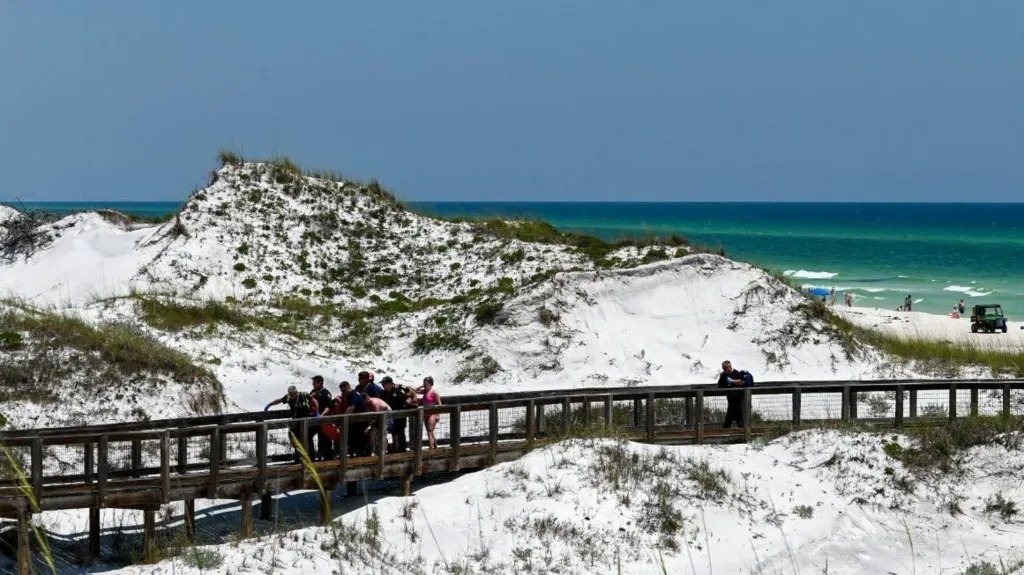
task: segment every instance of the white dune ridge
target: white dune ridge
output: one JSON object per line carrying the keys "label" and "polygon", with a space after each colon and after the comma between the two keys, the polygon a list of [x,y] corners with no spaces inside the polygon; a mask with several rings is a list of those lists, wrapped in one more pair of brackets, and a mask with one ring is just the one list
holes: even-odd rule
{"label": "white dune ridge", "polygon": [[[91,323],[116,322],[132,326],[209,367],[222,382],[231,410],[257,410],[292,384],[307,386],[312,375],[322,374],[331,388],[366,368],[408,385],[433,374],[442,396],[486,392],[631,385],[713,384],[724,359],[766,381],[932,376],[863,346],[852,353],[801,311],[803,296],[756,267],[709,254],[671,253],[667,259],[640,265],[649,248],[624,248],[612,255],[638,263],[606,270],[570,248],[486,236],[469,225],[440,221],[385,206],[379,198],[304,179],[302,185],[328,191],[298,191],[249,165],[223,167],[216,182],[190,199],[180,222],[137,228],[93,214],[77,214],[46,225],[47,240],[29,256],[0,261],[0,293],[19,302],[73,315]],[[1016,558],[1020,527],[983,511],[994,493],[1021,502],[1024,492],[1012,472],[1022,455],[1002,447],[976,448],[970,455],[974,476],[923,483],[909,493],[895,487],[909,472],[885,455],[880,436],[810,430],[763,445],[665,448],[626,443],[625,452],[676,460],[661,508],[652,482],[617,489],[594,480],[594,466],[614,442],[569,442],[539,450],[520,460],[419,490],[413,498],[385,497],[343,515],[349,532],[363,531],[376,513],[380,540],[395,555],[336,553],[335,531],[312,527],[287,534],[209,547],[224,560],[217,573],[359,573],[490,573],[553,572],[555,566],[576,573],[706,573],[879,572],[960,572],[970,563]],[[380,349],[367,350],[345,344],[344,328],[325,320],[319,332],[305,338],[263,329],[203,328],[182,332],[158,330],[140,317],[139,293],[192,303],[214,301],[267,312],[277,297],[289,296],[365,310],[379,302],[449,300],[480,288],[469,304],[444,303],[382,318],[372,328]],[[969,321],[934,315],[837,306],[836,310],[859,325],[906,336],[969,337]],[[58,424],[69,407],[13,403],[0,408],[12,426]],[[56,534],[81,534],[88,514],[84,512],[41,513],[42,522]],[[702,490],[684,471],[702,463],[725,474],[723,498]],[[444,332],[464,336],[464,348],[415,352],[418,334]],[[109,573],[198,574],[202,571],[173,558],[155,565],[110,569]],[[999,350],[1021,345],[1019,324],[1013,321],[1010,332],[972,339]],[[190,414],[168,391],[159,397],[159,417]],[[478,322],[473,306],[492,299],[503,303],[492,322]],[[66,392],[78,402],[116,401],[79,394],[71,381]],[[98,410],[93,421],[124,419],[124,411]],[[943,505],[958,497],[965,514],[953,517]],[[649,522],[657,509],[669,523]],[[346,273],[362,268],[359,283]],[[0,219],[17,216],[0,207]]]}

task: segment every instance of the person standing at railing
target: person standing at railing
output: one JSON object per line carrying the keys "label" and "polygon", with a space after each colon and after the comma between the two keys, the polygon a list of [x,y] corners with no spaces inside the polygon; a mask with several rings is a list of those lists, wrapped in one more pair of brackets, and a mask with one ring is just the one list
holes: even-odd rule
{"label": "person standing at railing", "polygon": [[744,395],[742,388],[745,384],[744,375],[742,371],[733,369],[731,361],[727,360],[722,363],[722,371],[718,381],[718,387],[731,389],[727,394],[727,409],[724,422],[721,426],[728,429],[735,420],[737,427],[741,428],[745,426],[742,407]]}
{"label": "person standing at railing", "polygon": [[[319,415],[318,405],[315,399],[307,393],[298,391],[295,385],[290,385],[288,389],[286,395],[267,404],[264,409],[266,413],[273,405],[284,404],[288,405],[292,419],[302,419]],[[310,457],[314,457],[313,444],[314,426],[310,426],[305,440],[307,453]],[[301,427],[297,424],[290,425],[292,434],[297,438],[301,437]],[[302,460],[297,448],[292,458],[297,462]]]}
{"label": "person standing at railing", "polygon": [[[386,429],[381,429],[379,420],[374,420],[367,431],[369,436],[369,445],[371,454],[377,454],[376,452],[379,442],[380,433],[386,433]],[[363,399],[367,406],[367,409],[371,412],[391,411],[390,406],[382,399],[368,396],[364,394]]]}
{"label": "person standing at railing", "polygon": [[[408,396],[408,389],[404,386],[396,385],[390,376],[386,376],[381,381],[384,391],[382,398],[393,410],[402,410],[409,409]],[[407,439],[406,435],[407,419],[404,417],[393,417],[391,421],[389,430],[394,440],[394,452],[401,453],[407,451]]]}
{"label": "person standing at railing", "polygon": [[[355,457],[369,455],[367,448],[365,434],[367,426],[367,421],[354,421],[348,423],[349,433],[349,455]],[[344,407],[344,413],[351,414],[366,413],[368,409],[360,393],[352,388],[351,384],[347,380],[340,383],[341,393],[339,397]]]}
{"label": "person standing at railing", "polygon": [[[322,376],[317,375],[312,378],[312,389],[309,395],[316,401],[318,408],[318,416],[324,415],[331,410],[332,400],[332,394],[324,386],[324,380]],[[311,427],[311,433],[314,434],[317,440],[317,451],[315,455],[311,451],[310,457],[315,460],[325,461],[333,458],[333,441],[325,434],[321,425],[316,425],[315,430]]]}
{"label": "person standing at railing", "polygon": [[[438,406],[442,405],[441,397],[434,388],[434,379],[430,376],[423,378],[423,386],[416,391],[422,395],[422,406],[427,407]],[[427,415],[423,422],[428,436],[429,446],[432,450],[437,448],[435,433],[435,429],[440,417],[441,416],[435,413]]]}

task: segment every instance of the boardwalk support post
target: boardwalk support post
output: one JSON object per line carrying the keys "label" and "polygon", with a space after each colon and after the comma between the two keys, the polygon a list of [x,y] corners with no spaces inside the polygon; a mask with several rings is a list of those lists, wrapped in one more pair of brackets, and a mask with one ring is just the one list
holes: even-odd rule
{"label": "boardwalk support post", "polygon": [[911,389],[909,392],[909,419],[917,419],[917,389]]}
{"label": "boardwalk support post", "polygon": [[89,555],[90,560],[94,561],[99,559],[100,553],[101,525],[101,511],[99,507],[94,506],[89,509]]}
{"label": "boardwalk support post", "polygon": [[248,538],[252,536],[253,528],[253,517],[252,502],[253,498],[251,492],[246,491],[241,496],[240,502],[241,512],[241,536],[244,538]]}
{"label": "boardwalk support post", "polygon": [[143,559],[145,563],[154,563],[156,559],[155,522],[156,507],[149,505],[144,508],[143,515]]}
{"label": "boardwalk support post", "polygon": [[1002,386],[1002,416],[1006,418],[1010,417],[1011,413],[1011,405],[1010,386],[1009,382],[1004,382]]}
{"label": "boardwalk support post", "polygon": [[604,422],[607,429],[612,429],[614,424],[614,413],[613,411],[614,401],[612,393],[605,396],[604,405]]}
{"label": "boardwalk support post", "polygon": [[17,553],[18,575],[30,575],[32,571],[30,540],[29,533],[31,529],[30,523],[31,519],[31,512],[24,510],[19,510],[17,517],[18,532],[17,535]]}
{"label": "boardwalk support post", "polygon": [[195,502],[195,499],[186,499],[184,502],[184,524],[185,536],[188,541],[194,543],[196,538]]}
{"label": "boardwalk support post", "polygon": [[979,413],[979,391],[977,387],[970,389],[970,417],[978,417]]}

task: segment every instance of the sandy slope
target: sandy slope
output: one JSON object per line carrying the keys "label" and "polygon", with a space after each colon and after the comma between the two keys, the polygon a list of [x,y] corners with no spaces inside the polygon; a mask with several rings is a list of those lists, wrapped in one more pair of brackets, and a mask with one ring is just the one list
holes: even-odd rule
{"label": "sandy slope", "polygon": [[[911,474],[882,450],[887,440],[912,445],[902,436],[806,431],[763,445],[660,447],[603,440],[569,442],[530,453],[521,460],[460,477],[452,482],[424,487],[411,498],[385,497],[341,516],[337,532],[316,527],[214,547],[224,566],[204,573],[450,573],[458,567],[460,573],[706,573],[961,573],[971,563],[1019,560],[1024,554],[1020,544],[1024,531],[1013,517],[1008,521],[986,508],[997,494],[1015,502],[1024,497],[1018,471],[1024,457],[1019,448],[975,447],[963,457],[963,475],[938,477]],[[125,568],[111,573],[191,575],[201,573],[178,558],[155,565]],[[624,474],[617,486],[604,469],[618,469]],[[626,457],[625,467],[614,467],[615,456]],[[963,513],[948,512],[954,502]]]}

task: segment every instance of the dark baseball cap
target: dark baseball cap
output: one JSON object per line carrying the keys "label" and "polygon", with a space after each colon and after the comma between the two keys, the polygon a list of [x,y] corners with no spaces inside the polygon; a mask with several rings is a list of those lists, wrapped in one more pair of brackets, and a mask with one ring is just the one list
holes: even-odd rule
{"label": "dark baseball cap", "polygon": [[380,383],[383,385],[389,384],[393,384],[394,383],[393,378],[389,376],[385,376],[381,381]]}

